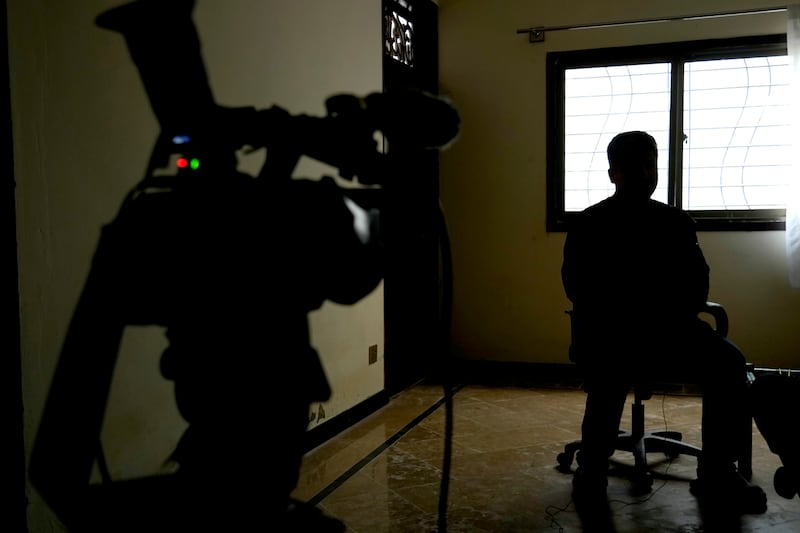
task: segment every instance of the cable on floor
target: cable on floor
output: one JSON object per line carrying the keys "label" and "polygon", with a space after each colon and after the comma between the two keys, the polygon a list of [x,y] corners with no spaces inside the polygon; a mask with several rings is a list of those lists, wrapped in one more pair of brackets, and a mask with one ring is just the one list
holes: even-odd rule
{"label": "cable on floor", "polygon": [[451,337],[453,296],[452,257],[446,219],[442,204],[440,199],[438,215],[439,244],[441,259],[441,319],[442,353],[441,376],[444,396],[445,416],[445,432],[442,471],[439,494],[438,517],[438,533],[447,533],[447,511],[452,451],[453,412],[453,396],[454,392],[449,373],[451,361]]}

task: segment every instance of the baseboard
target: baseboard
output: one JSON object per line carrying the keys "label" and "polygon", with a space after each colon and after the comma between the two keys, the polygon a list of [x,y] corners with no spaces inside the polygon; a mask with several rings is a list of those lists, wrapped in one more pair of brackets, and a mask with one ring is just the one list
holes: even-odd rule
{"label": "baseboard", "polygon": [[[510,386],[580,389],[583,381],[575,364],[569,363],[506,362],[500,361],[458,359],[450,362],[447,368],[438,374],[425,378],[422,383],[439,385],[445,382],[454,385]],[[381,391],[328,421],[312,429],[307,432],[306,451],[311,450],[343,432],[389,403],[390,395],[385,391]],[[699,390],[696,385],[666,382],[653,387],[661,392],[673,394],[698,394]],[[754,367],[754,375],[788,373],[800,375],[800,370]]]}
{"label": "baseboard", "polygon": [[306,435],[305,451],[309,451],[341,433],[375,412],[388,403],[389,399],[389,395],[385,391],[381,391],[347,410],[339,414],[330,420],[309,430]]}
{"label": "baseboard", "polygon": [[[518,362],[503,362],[460,359],[448,365],[444,372],[424,378],[420,383],[440,385],[446,382],[453,385],[463,385],[468,384],[494,386],[550,387],[559,388],[580,388],[581,382],[574,364],[555,364]],[[308,431],[306,435],[305,451],[309,451],[343,432],[389,403],[391,395],[384,390],[363,401],[328,421]]]}
{"label": "baseboard", "polygon": [[[443,383],[445,378],[450,384],[470,385],[535,387],[579,389],[583,387],[583,379],[576,364],[570,363],[505,362],[500,361],[460,359],[450,363],[445,376],[436,376],[425,379],[427,383]],[[682,382],[678,380],[665,379],[664,381],[653,383],[653,389],[659,393],[678,395],[700,395],[701,391],[698,384]],[[793,370],[755,367],[751,366],[747,369],[756,376],[770,373],[795,374],[800,375],[800,370]]]}
{"label": "baseboard", "polygon": [[439,384],[445,382],[462,385],[511,386],[532,387],[580,388],[582,384],[582,379],[575,364],[569,363],[552,363],[514,362],[458,359],[449,363],[447,368],[443,370],[441,374],[427,378],[425,382]]}

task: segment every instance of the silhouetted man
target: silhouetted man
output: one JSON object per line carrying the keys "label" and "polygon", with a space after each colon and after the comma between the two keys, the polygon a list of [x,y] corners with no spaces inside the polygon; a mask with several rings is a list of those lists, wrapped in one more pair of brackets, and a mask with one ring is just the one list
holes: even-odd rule
{"label": "silhouetted man", "polygon": [[582,444],[573,481],[573,496],[576,501],[606,501],[608,458],[612,456],[625,401],[633,383],[675,375],[699,382],[703,386],[702,453],[698,460],[697,479],[692,482],[691,491],[702,501],[707,495],[741,512],[758,513],[766,511],[766,496],[760,488],[749,484],[736,470],[746,406],[746,362],[742,352],[698,317],[709,291],[709,269],[697,240],[694,223],[688,213],[650,198],[657,185],[657,144],[651,135],[637,130],[618,134],[608,145],[609,175],[616,192],[610,197],[584,210],[570,229],[564,247],[562,278],[567,297],[573,302],[573,343],[570,354],[585,375],[586,405],[582,426]]}

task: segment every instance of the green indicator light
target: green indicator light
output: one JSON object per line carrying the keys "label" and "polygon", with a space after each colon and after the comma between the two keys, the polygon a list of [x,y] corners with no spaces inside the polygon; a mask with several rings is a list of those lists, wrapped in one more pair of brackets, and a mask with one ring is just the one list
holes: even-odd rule
{"label": "green indicator light", "polygon": [[195,158],[192,158],[190,162],[190,165],[191,169],[196,170],[199,168],[200,164],[199,159]]}

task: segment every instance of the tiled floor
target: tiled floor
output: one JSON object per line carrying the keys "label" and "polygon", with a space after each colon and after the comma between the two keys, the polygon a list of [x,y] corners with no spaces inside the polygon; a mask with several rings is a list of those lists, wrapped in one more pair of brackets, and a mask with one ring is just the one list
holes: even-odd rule
{"label": "tiled floor", "polygon": [[[438,511],[443,477],[446,407],[441,386],[417,385],[396,396],[381,410],[307,454],[294,497],[314,503],[323,511],[345,522],[348,533],[417,532],[441,531],[441,526],[452,532],[485,532],[592,531],[593,519],[582,520],[571,501],[571,476],[555,469],[556,457],[565,443],[577,438],[586,394],[576,388],[465,386],[452,396],[452,462],[448,480],[446,522],[441,522]],[[701,515],[696,500],[688,491],[688,481],[693,478],[696,458],[684,457],[658,464],[659,471],[680,479],[655,480],[652,493],[641,497],[630,494],[627,480],[611,476],[608,490],[613,522],[605,531],[628,532],[670,532],[739,531],[800,532],[800,498],[784,499],[775,493],[771,479],[781,460],[771,452],[754,425],[753,480],[767,491],[769,511],[761,515],[746,515],[720,526]],[[646,403],[647,425],[652,430],[666,426],[684,432],[684,440],[699,444],[700,397],[683,395],[655,396]],[[613,460],[630,464],[629,454],[618,452]],[[622,422],[631,418],[628,406]],[[653,454],[651,463],[662,460]]]}

